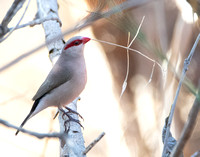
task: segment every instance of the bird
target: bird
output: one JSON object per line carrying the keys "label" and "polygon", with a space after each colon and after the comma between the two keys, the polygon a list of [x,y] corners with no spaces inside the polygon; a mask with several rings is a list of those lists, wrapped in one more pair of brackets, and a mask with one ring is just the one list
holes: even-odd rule
{"label": "bird", "polygon": [[[39,88],[38,90],[32,99],[34,102],[32,107],[29,113],[21,124],[19,128],[22,128],[27,121],[35,115],[48,107],[55,106],[59,108],[59,109],[66,106],[67,104],[71,103],[74,99],[78,97],[85,87],[87,80],[87,75],[85,62],[84,55],[84,47],[87,42],[90,41],[90,38],[81,36],[76,36],[71,38],[66,42],[58,59],[49,73],[45,80]],[[18,134],[20,130],[18,129],[15,134],[16,135]]]}

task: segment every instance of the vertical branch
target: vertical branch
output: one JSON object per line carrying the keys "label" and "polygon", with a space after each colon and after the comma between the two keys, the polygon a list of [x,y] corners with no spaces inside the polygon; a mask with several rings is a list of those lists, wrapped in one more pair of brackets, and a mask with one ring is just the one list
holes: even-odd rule
{"label": "vertical branch", "polygon": [[[82,134],[80,125],[77,124],[73,122],[68,122],[66,118],[66,115],[65,117],[61,111],[59,115],[60,133],[64,132],[66,136],[65,136],[61,139],[60,140],[60,156],[63,157],[67,156],[74,157],[81,157],[86,155],[82,155],[82,153],[85,149],[83,136]],[[64,45],[64,43],[62,39],[61,38],[62,34],[60,26],[61,26],[61,22],[58,20],[48,20],[50,21],[46,21],[42,22],[44,30],[46,39],[46,44],[49,50],[49,56],[52,63],[54,64],[58,58]],[[58,18],[58,9],[57,0],[37,0],[38,10],[37,16],[38,14],[39,18],[51,17],[54,18]],[[75,111],[77,110],[76,106],[78,98],[72,102],[72,103],[68,105],[68,107]],[[77,115],[74,114],[70,116],[74,117],[72,118],[78,119]]]}

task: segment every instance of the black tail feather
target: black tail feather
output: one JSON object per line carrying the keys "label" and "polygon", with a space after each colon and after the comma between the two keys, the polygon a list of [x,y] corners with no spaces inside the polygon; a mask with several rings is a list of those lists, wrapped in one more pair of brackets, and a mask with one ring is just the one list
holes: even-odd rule
{"label": "black tail feather", "polygon": [[[20,126],[21,129],[30,117],[32,113],[31,111],[24,120]],[[15,134],[16,136],[18,134],[20,130],[18,129]]]}
{"label": "black tail feather", "polygon": [[[21,129],[27,121],[31,116],[33,112],[34,112],[36,108],[39,103],[39,102],[42,97],[36,100],[35,101],[32,107],[30,112],[24,120],[20,126]],[[18,134],[20,130],[18,129],[15,134],[16,136]]]}

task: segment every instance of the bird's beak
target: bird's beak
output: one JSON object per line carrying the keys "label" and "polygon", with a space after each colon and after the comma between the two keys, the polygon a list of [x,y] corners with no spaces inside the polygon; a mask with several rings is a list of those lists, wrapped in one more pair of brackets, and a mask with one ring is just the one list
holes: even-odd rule
{"label": "bird's beak", "polygon": [[83,37],[82,40],[83,40],[83,44],[84,44],[91,40],[91,39],[87,37]]}

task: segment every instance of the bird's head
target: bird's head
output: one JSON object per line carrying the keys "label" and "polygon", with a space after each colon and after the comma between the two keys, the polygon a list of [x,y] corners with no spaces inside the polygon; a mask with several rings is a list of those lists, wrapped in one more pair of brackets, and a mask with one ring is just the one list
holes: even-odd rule
{"label": "bird's head", "polygon": [[63,49],[63,53],[70,54],[68,55],[73,55],[73,56],[77,54],[82,54],[83,52],[84,45],[91,39],[87,37],[78,36],[74,36],[76,37],[73,37],[66,42],[64,47]]}

